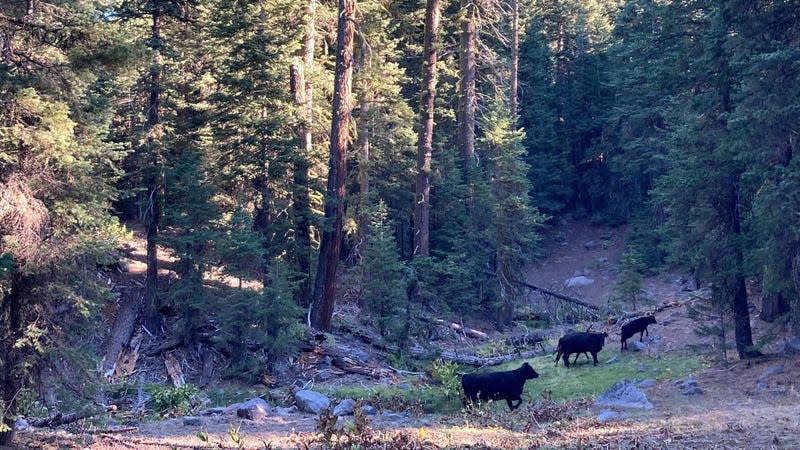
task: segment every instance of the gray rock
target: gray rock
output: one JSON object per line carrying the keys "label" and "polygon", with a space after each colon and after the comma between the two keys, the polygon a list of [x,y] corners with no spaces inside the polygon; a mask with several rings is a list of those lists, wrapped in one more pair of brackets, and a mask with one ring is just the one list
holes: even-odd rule
{"label": "gray rock", "polygon": [[650,388],[654,386],[655,385],[655,381],[652,379],[646,379],[642,381],[637,385],[641,388]]}
{"label": "gray rock", "polygon": [[259,397],[258,397],[247,400],[236,411],[237,417],[243,418],[256,421],[265,419],[269,414],[271,408],[267,402]]}
{"label": "gray rock", "polygon": [[595,280],[582,276],[579,276],[568,279],[565,283],[565,287],[571,288],[588,286],[593,284]]}
{"label": "gray rock", "polygon": [[377,413],[376,409],[373,406],[369,405],[364,405],[362,408],[362,412],[366,415],[376,415]]}
{"label": "gray rock", "polygon": [[211,408],[200,411],[200,415],[203,416],[221,415],[226,413],[227,408],[225,407],[213,407],[215,408]]}
{"label": "gray rock", "polygon": [[700,395],[704,394],[703,390],[697,386],[690,386],[684,389],[683,388],[682,394],[687,396],[692,395]]}
{"label": "gray rock", "polygon": [[14,423],[14,430],[19,431],[25,431],[31,429],[31,425],[28,422],[24,417],[19,417],[21,418],[16,419]]}
{"label": "gray rock", "polygon": [[594,403],[599,406],[641,409],[652,409],[653,405],[648,400],[645,394],[628,380],[623,380],[616,383],[600,395]]}
{"label": "gray rock", "polygon": [[781,366],[775,366],[767,369],[763,371],[759,377],[759,381],[763,381],[767,379],[769,377],[776,374],[781,374],[786,372],[785,368]]}
{"label": "gray rock", "polygon": [[637,372],[645,372],[649,369],[647,365],[643,364],[642,364],[637,367]]}
{"label": "gray rock", "polygon": [[597,244],[592,239],[584,244],[584,247],[588,250],[592,250],[596,248],[597,246]]}
{"label": "gray rock", "polygon": [[800,353],[800,337],[795,336],[791,338],[786,342],[787,348],[786,346],[786,350],[787,352],[796,353]]}
{"label": "gray rock", "polygon": [[756,385],[754,391],[754,392],[758,393],[766,391],[768,388],[768,384],[763,381],[759,381]]}
{"label": "gray rock", "polygon": [[643,351],[648,349],[650,347],[645,343],[641,342],[637,340],[636,340],[632,342],[633,344],[633,350],[636,351]]}
{"label": "gray rock", "polygon": [[330,406],[330,402],[329,398],[322,394],[309,390],[302,390],[295,393],[295,401],[299,410],[302,412],[306,412],[315,414],[319,414],[324,409]]}
{"label": "gray rock", "polygon": [[616,363],[618,362],[618,358],[619,357],[615,356],[606,361],[606,364],[611,364]]}
{"label": "gray rock", "polygon": [[354,411],[355,401],[352,399],[344,399],[337,405],[334,407],[333,414],[337,416],[342,416],[353,415]]}
{"label": "gray rock", "polygon": [[697,380],[691,377],[690,377],[685,380],[677,380],[674,384],[678,385],[683,395],[700,395],[704,393],[702,389],[698,385]]}
{"label": "gray rock", "polygon": [[200,417],[194,416],[184,416],[182,420],[184,426],[202,426],[202,420]]}
{"label": "gray rock", "polygon": [[619,412],[608,410],[602,410],[598,415],[597,419],[602,422],[606,422],[625,419],[628,417],[627,415]]}

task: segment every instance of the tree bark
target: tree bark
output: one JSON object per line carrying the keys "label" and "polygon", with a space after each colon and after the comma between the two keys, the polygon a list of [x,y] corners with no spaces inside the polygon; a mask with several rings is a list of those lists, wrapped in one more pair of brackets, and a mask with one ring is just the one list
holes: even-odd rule
{"label": "tree bark", "polygon": [[144,294],[144,317],[146,325],[153,333],[157,333],[160,326],[160,304],[158,296],[158,260],[157,243],[162,210],[161,198],[163,193],[163,172],[160,159],[161,131],[162,118],[161,113],[160,93],[162,89],[161,82],[161,20],[160,7],[157,5],[152,8],[151,37],[154,47],[153,63],[150,70],[150,90],[147,113],[147,150],[150,156],[151,172],[148,189],[149,193],[148,207],[145,215],[146,231],[146,259],[147,267]]}
{"label": "tree bark", "polygon": [[423,75],[420,111],[420,126],[418,140],[418,149],[414,225],[414,243],[413,254],[421,256],[429,256],[430,247],[430,207],[431,169],[433,138],[438,56],[437,41],[440,19],[440,0],[427,0],[425,22]]}
{"label": "tree bark", "polygon": [[475,84],[476,76],[476,6],[473,0],[461,0],[460,64],[459,105],[460,115],[459,120],[460,154],[466,169],[473,156],[475,144],[476,100]]}
{"label": "tree bark", "polygon": [[329,169],[325,205],[325,225],[323,231],[311,316],[312,326],[324,331],[329,331],[335,302],[336,272],[340,255],[343,232],[342,227],[345,210],[345,189],[347,150],[349,143],[348,129],[351,116],[350,98],[352,87],[352,70],[355,0],[339,0],[336,64],[334,83],[333,112],[332,118]]}
{"label": "tree bark", "polygon": [[776,320],[780,316],[790,311],[789,303],[785,297],[781,294],[770,294],[764,296],[762,300],[762,306],[759,317],[763,320],[770,323]]}
{"label": "tree bark", "polygon": [[2,369],[0,373],[0,387],[3,401],[2,418],[4,424],[9,427],[10,431],[0,433],[0,445],[9,444],[14,436],[14,422],[12,418],[18,411],[17,395],[24,385],[24,368],[27,356],[25,348],[15,348],[15,344],[22,335],[23,331],[23,310],[25,302],[24,296],[28,289],[28,280],[23,274],[13,274],[11,278],[11,285],[0,304],[1,317],[3,328],[0,332],[0,346],[0,362],[2,362]]}
{"label": "tree bark", "polygon": [[[761,354],[754,349],[750,321],[750,317],[745,280],[742,270],[744,258],[740,247],[733,249],[736,267],[736,273],[727,288],[732,299],[732,310],[734,318],[735,336],[737,352],[740,359],[752,358]],[[738,202],[739,194],[734,183],[730,182],[726,189],[724,201],[726,216],[732,240],[738,238],[741,234],[741,222]]]}
{"label": "tree bark", "polygon": [[519,0],[512,0],[512,28],[511,51],[511,69],[510,92],[510,103],[511,125],[512,129],[516,129],[516,125],[518,117],[518,83],[519,61]]}

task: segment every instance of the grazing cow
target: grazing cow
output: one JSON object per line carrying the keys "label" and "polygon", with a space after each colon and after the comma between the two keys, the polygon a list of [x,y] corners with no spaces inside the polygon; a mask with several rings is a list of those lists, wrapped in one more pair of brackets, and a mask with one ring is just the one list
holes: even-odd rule
{"label": "grazing cow", "polygon": [[605,338],[609,335],[604,332],[600,333],[596,332],[574,332],[566,335],[559,339],[558,345],[556,350],[557,354],[554,361],[557,366],[558,360],[563,356],[564,366],[569,368],[569,355],[575,353],[576,355],[575,361],[577,361],[578,356],[582,353],[588,352],[592,354],[594,365],[598,364],[597,353],[604,347]]}
{"label": "grazing cow", "polygon": [[[522,402],[521,396],[526,380],[538,378],[538,373],[526,362],[517,369],[509,371],[504,371],[485,373],[471,373],[462,375],[461,383],[467,400],[474,402],[478,400],[498,400],[505,399],[509,407],[512,411],[520,406]],[[517,400],[517,405],[512,404],[512,400]]]}
{"label": "grazing cow", "polygon": [[643,339],[643,335],[647,334],[649,337],[648,325],[657,323],[655,317],[651,315],[640,317],[628,322],[621,327],[621,351],[628,347],[626,340],[638,333],[640,333],[640,343]]}

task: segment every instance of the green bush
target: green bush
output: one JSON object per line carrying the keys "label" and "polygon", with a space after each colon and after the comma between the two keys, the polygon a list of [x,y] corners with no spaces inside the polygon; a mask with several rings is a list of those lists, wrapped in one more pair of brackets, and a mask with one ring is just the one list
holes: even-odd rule
{"label": "green bush", "polygon": [[180,387],[153,385],[146,389],[152,398],[153,406],[157,413],[164,416],[186,414],[190,409],[190,403],[193,397],[200,392],[199,388],[191,384],[186,384]]}

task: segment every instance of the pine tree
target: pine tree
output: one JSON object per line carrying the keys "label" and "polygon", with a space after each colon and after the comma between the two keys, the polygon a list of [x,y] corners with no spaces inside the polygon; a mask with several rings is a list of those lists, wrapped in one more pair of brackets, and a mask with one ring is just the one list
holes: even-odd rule
{"label": "pine tree", "polygon": [[376,316],[376,322],[382,336],[391,341],[403,343],[408,336],[407,332],[409,317],[407,317],[408,299],[406,293],[405,266],[400,260],[393,233],[394,227],[390,224],[387,206],[383,201],[379,201],[376,208],[371,216],[370,225],[370,235],[364,257],[363,267],[365,280],[363,288],[364,303],[367,310]]}
{"label": "pine tree", "polygon": [[[0,228],[0,288],[0,391],[3,411],[0,427],[0,444],[8,444],[14,432],[9,427],[20,410],[20,400],[24,390],[35,390],[35,377],[46,365],[57,364],[68,375],[86,381],[85,390],[93,388],[90,357],[86,350],[87,328],[105,302],[114,300],[104,280],[97,278],[97,266],[113,259],[116,241],[123,231],[110,212],[119,160],[124,152],[105,140],[117,87],[114,69],[122,66],[126,49],[111,38],[114,34],[99,12],[86,3],[53,4],[31,1],[4,5],[0,18],[2,57],[0,61]],[[59,392],[59,401],[68,401],[66,392]],[[108,41],[115,42],[102,48],[99,43]]]}

